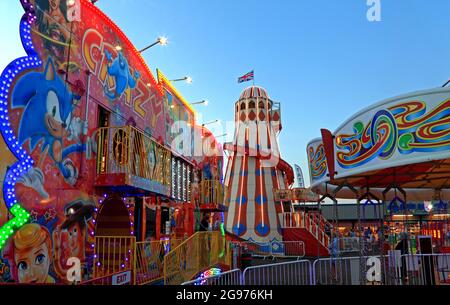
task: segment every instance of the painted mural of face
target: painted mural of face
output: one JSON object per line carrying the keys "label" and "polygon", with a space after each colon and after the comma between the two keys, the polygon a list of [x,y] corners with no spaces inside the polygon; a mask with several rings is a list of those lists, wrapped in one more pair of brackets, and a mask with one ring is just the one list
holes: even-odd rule
{"label": "painted mural of face", "polygon": [[69,227],[65,229],[61,230],[54,230],[54,241],[56,246],[55,253],[55,260],[57,260],[55,268],[60,277],[63,278],[65,277],[67,269],[67,263],[68,259],[72,257],[76,257],[83,261],[84,261],[84,252],[85,234],[83,230],[78,223],[74,223]]}
{"label": "painted mural of face", "polygon": [[50,6],[52,11],[54,10],[58,10],[60,5],[60,0],[50,0]]}
{"label": "painted mural of face", "polygon": [[68,244],[70,251],[71,256],[82,258],[83,254],[83,248],[85,239],[84,234],[84,230],[81,229],[80,225],[77,223],[67,229],[68,233]]}
{"label": "painted mural of face", "polygon": [[20,283],[46,283],[47,281],[48,273],[50,265],[49,252],[48,246],[44,243],[39,246],[20,253],[15,253],[15,260],[18,271],[18,279]]}
{"label": "painted mural of face", "polygon": [[46,102],[47,112],[45,115],[45,123],[48,130],[51,135],[56,138],[64,138],[68,136],[68,132],[67,127],[70,123],[71,119],[71,113],[68,114],[66,120],[62,120],[60,112],[60,101],[57,95],[54,91],[48,91]]}
{"label": "painted mural of face", "polygon": [[17,270],[17,279],[19,283],[54,283],[54,279],[49,275],[49,271],[52,260],[52,256],[51,252],[52,248],[52,244],[49,231],[44,227],[34,223],[32,224],[27,224],[17,231],[13,239],[14,254],[13,257],[15,266]]}

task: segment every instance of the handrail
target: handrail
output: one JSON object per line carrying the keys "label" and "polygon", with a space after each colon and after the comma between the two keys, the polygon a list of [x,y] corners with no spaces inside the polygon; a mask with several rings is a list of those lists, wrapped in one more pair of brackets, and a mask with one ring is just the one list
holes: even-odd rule
{"label": "handrail", "polygon": [[224,199],[226,188],[219,180],[204,180],[200,182],[200,188],[199,201],[198,201],[200,205],[207,205],[212,204],[216,205],[220,204],[224,204]]}
{"label": "handrail", "polygon": [[323,228],[327,223],[331,230],[332,226],[322,215],[315,213],[309,213],[301,211],[299,212],[293,212],[281,213],[279,214],[281,226],[283,228],[302,228],[308,230],[324,247],[328,247],[330,241],[328,235],[324,232]]}
{"label": "handrail", "polygon": [[164,283],[167,285],[177,285],[189,280],[201,271],[206,269],[214,265],[227,262],[229,257],[228,252],[228,244],[222,242],[222,238],[219,231],[207,231],[205,232],[198,232],[193,235],[175,248],[164,257]]}
{"label": "handrail", "polygon": [[171,151],[143,132],[132,126],[125,126],[121,127],[104,127],[98,128],[98,135],[97,174],[130,174],[142,178],[159,182],[164,185],[170,186],[171,182]]}
{"label": "handrail", "polygon": [[136,242],[136,284],[141,285],[146,284],[162,277],[163,277],[163,262],[166,253],[165,242],[160,240],[158,241],[152,241]]}

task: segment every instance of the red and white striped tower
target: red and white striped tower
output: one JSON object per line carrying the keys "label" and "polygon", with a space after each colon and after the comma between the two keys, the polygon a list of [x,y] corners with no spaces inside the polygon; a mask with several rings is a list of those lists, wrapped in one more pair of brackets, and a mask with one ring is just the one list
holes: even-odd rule
{"label": "red and white striped tower", "polygon": [[275,241],[281,241],[281,230],[279,226],[278,213],[282,213],[282,206],[274,202],[273,189],[287,189],[285,172],[280,169],[280,162],[286,164],[280,157],[280,153],[277,138],[281,128],[280,104],[272,101],[264,88],[252,86],[244,90],[235,106],[235,131],[233,143],[226,143],[225,148],[229,153],[225,177],[225,183],[227,190],[225,201],[228,207],[225,224],[227,231],[241,238],[259,243]]}

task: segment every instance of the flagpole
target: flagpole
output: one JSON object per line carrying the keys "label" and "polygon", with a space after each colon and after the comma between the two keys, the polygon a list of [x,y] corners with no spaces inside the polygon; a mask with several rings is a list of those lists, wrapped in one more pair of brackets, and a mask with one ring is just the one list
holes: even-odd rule
{"label": "flagpole", "polygon": [[255,87],[255,77],[254,74],[255,76],[254,70],[253,68],[253,87]]}

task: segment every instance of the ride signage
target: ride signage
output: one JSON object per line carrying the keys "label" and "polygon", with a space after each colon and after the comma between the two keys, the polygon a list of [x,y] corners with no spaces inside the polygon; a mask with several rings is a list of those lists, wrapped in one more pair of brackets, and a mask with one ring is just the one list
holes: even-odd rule
{"label": "ride signage", "polygon": [[295,188],[293,189],[275,189],[273,190],[274,196],[275,201],[295,201],[312,202],[316,202],[319,200],[319,196],[308,188]]}

